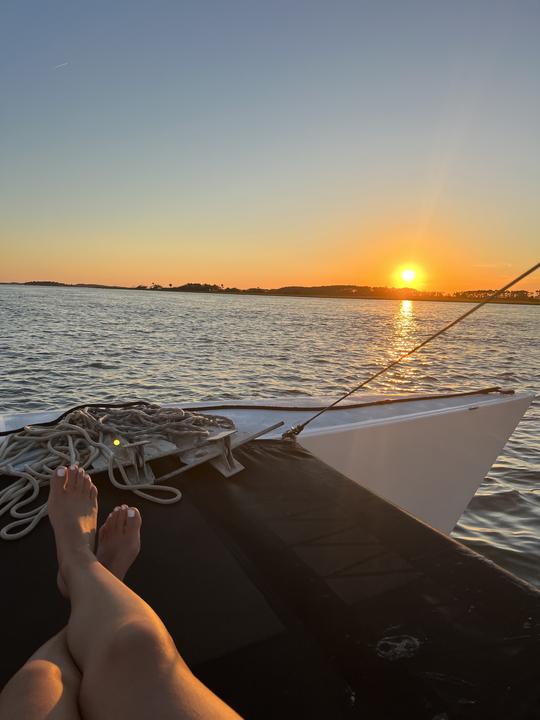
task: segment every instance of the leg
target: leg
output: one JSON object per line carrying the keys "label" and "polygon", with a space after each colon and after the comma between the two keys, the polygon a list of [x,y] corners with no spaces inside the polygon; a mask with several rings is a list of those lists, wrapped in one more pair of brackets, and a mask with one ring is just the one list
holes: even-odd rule
{"label": "leg", "polygon": [[[55,533],[61,574],[71,601],[72,611],[68,625],[67,640],[70,651],[83,675],[79,700],[84,720],[114,720],[125,717],[134,720],[158,717],[162,720],[185,718],[239,718],[234,712],[193,676],[177,650],[172,639],[158,616],[143,600],[130,590],[96,559],[85,540],[95,527],[97,504],[95,489],[62,477],[52,479],[49,501],[49,514]],[[133,509],[122,511],[127,535],[130,525],[138,521],[138,513]]]}
{"label": "leg", "polygon": [[[80,689],[81,675],[68,649],[66,641],[66,628],[39,648],[19,671],[13,676],[0,695],[0,720],[11,720],[15,718],[22,720],[79,720],[78,699]],[[97,557],[114,575],[122,580],[138,553],[140,546],[140,517],[129,527],[130,532],[126,533],[120,518],[127,510],[127,506],[115,507],[115,512],[110,514],[100,531],[100,541]],[[64,595],[66,591],[63,579],[59,577],[59,586]],[[89,545],[93,550],[93,537],[89,537]]]}
{"label": "leg", "polygon": [[[80,718],[78,707],[78,696],[80,688],[81,675],[68,649],[65,628],[35,652],[23,666],[10,680],[0,695],[0,720],[10,720],[15,717],[24,720],[76,720]],[[84,471],[73,468],[72,475],[83,481]],[[86,540],[93,549],[94,533],[90,531]],[[59,577],[59,585],[62,591],[62,581]]]}
{"label": "leg", "polygon": [[81,676],[68,650],[66,642],[66,633],[65,629],[44,644],[9,681],[0,695],[0,720],[76,720],[80,720],[78,708],[78,697]]}

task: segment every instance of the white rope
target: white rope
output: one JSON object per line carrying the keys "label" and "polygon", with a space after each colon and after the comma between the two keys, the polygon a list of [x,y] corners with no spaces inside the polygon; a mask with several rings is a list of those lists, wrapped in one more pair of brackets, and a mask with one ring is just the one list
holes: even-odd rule
{"label": "white rope", "polygon": [[[0,539],[15,540],[27,535],[47,513],[47,503],[32,507],[41,490],[48,487],[50,480],[58,466],[76,464],[88,470],[100,459],[105,461],[110,482],[119,489],[128,490],[148,500],[163,504],[177,503],[183,496],[178,489],[170,486],[154,484],[144,457],[144,446],[160,440],[165,440],[175,445],[179,454],[202,445],[210,438],[212,429],[234,429],[234,423],[226,417],[205,415],[176,408],[164,408],[150,403],[140,403],[129,407],[112,409],[105,406],[90,406],[73,410],[54,425],[46,426],[29,426],[0,440],[0,475],[7,475],[17,478],[5,487],[0,480],[0,516],[7,515],[14,519],[0,530]],[[137,483],[127,478],[126,465],[134,465]],[[115,477],[115,470],[119,471],[121,482]]]}

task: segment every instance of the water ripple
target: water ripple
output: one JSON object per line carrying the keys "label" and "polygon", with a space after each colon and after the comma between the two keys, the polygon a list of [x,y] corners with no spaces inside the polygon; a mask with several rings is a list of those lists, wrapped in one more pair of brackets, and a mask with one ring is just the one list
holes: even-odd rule
{"label": "water ripple", "polygon": [[[144,398],[160,402],[186,402],[246,397],[337,395],[359,382],[463,312],[462,304],[257,297],[13,286],[0,286],[0,349],[1,357],[0,412],[61,408],[89,401],[124,401]],[[489,306],[374,382],[369,389],[384,392],[453,392],[499,385],[539,392],[540,345],[538,341],[539,313],[535,306]],[[540,587],[540,402],[536,399],[453,532],[457,538]]]}

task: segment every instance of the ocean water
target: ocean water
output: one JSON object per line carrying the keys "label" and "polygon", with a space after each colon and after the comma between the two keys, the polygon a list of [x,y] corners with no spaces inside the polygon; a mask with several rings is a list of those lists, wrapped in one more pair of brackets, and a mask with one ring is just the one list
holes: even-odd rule
{"label": "ocean water", "polygon": [[[0,413],[65,408],[86,401],[122,401],[141,399],[164,402],[306,395],[339,395],[465,311],[467,305],[451,303],[265,297],[20,286],[0,286]],[[494,304],[484,308],[368,387],[367,390],[405,393],[463,391],[495,386],[540,392],[540,307]],[[536,400],[528,411],[452,533],[456,538],[540,588],[540,399]]]}

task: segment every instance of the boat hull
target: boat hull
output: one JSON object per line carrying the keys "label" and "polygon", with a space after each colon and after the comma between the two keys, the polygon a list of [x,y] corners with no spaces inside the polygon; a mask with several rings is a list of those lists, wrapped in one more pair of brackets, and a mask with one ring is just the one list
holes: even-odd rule
{"label": "boat hull", "polygon": [[322,430],[304,431],[299,438],[300,444],[322,460],[362,486],[397,505],[442,532],[450,533],[530,404],[531,395],[505,397],[497,402],[470,405],[463,407],[385,419],[371,423],[360,423]]}
{"label": "boat hull", "polygon": [[[297,441],[314,455],[352,480],[440,531],[450,533],[530,404],[534,398],[534,393],[481,391],[476,393],[460,393],[422,397],[362,395],[361,402],[349,400],[320,415],[297,437]],[[188,409],[228,416],[235,424],[238,437],[261,435],[261,442],[281,437],[283,431],[307,420],[319,409],[332,403],[332,398],[290,398],[258,399],[190,404]],[[61,413],[53,412],[0,416],[0,432],[12,431],[26,424],[52,422]],[[263,432],[278,423],[283,423],[279,429]]]}

